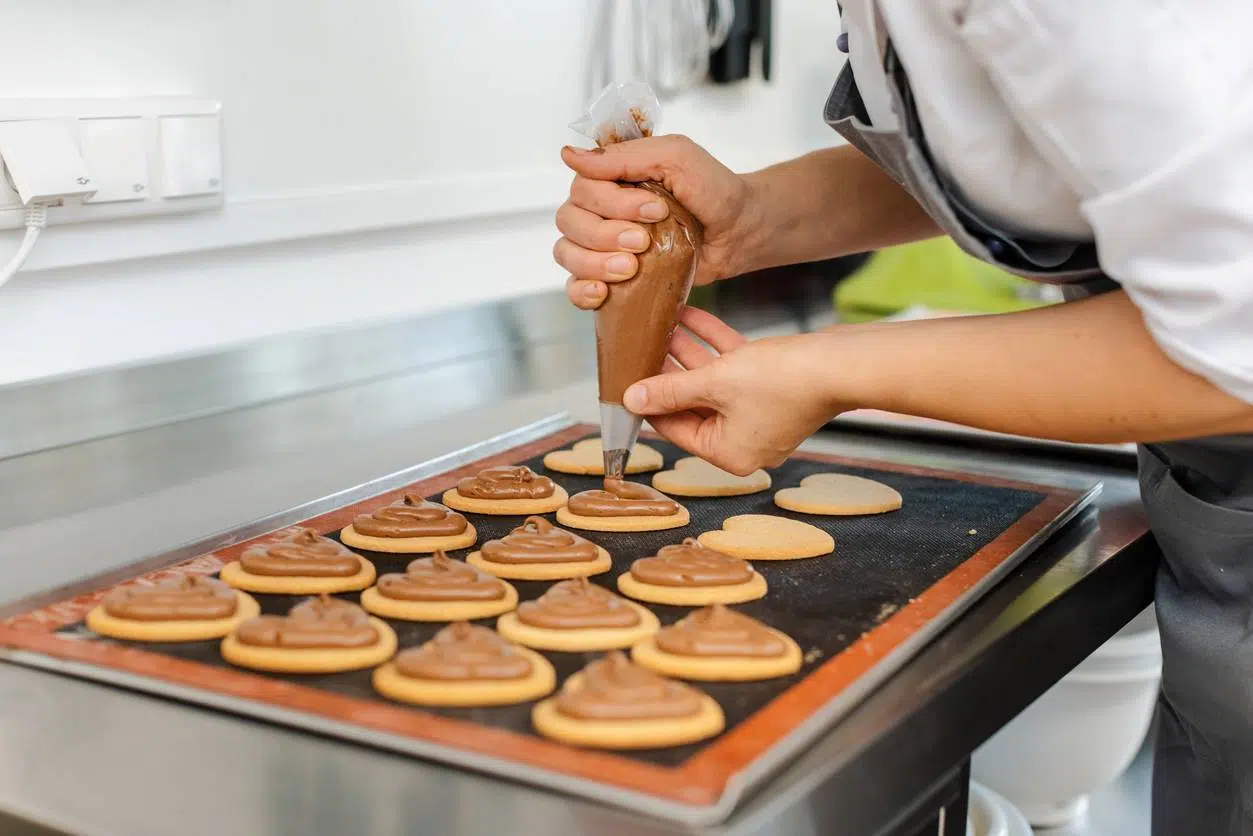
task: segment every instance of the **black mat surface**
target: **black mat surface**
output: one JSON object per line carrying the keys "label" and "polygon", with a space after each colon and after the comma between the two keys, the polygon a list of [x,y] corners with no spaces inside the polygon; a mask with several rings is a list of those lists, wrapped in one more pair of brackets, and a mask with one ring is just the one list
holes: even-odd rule
{"label": "black mat surface", "polygon": [[[707,499],[679,498],[691,513],[691,526],[667,531],[630,534],[579,532],[613,554],[614,569],[591,580],[616,591],[615,579],[636,559],[654,554],[660,547],[720,526],[725,517],[747,513],[775,514],[803,520],[830,532],[837,543],[834,555],[806,560],[754,563],[770,584],[766,598],[736,608],[792,636],[807,655],[803,668],[791,677],[745,684],[698,684],[721,703],[729,730],[952,571],[1038,504],[1044,494],[936,478],[854,468],[797,459],[771,471],[775,489],[796,485],[804,476],[824,472],[843,472],[875,479],[896,488],[904,498],[902,510],[883,515],[851,518],[820,517],[783,511],[772,503],[773,490],[751,496]],[[531,735],[529,703],[508,707],[473,709],[419,709]],[[271,676],[367,700],[382,700],[371,687],[369,670],[321,676]],[[214,641],[182,644],[136,644],[147,651],[224,667]],[[479,533],[479,542],[501,537],[520,524],[523,517],[492,517],[468,514]],[[403,649],[427,641],[444,625],[391,621]],[[678,764],[704,744],[670,749],[621,753],[626,757],[661,765]],[[546,472],[539,457],[525,462],[536,471],[547,473],[571,493],[600,486],[599,479]],[[600,654],[548,653],[561,681]],[[402,571],[413,557],[360,551],[376,564],[379,574]],[[293,596],[255,595],[265,613],[284,614],[299,600]],[[513,581],[522,600],[537,598],[550,583]],[[648,605],[666,624],[691,611],[686,608]],[[648,441],[665,455],[668,467],[684,453],[669,444]],[[340,596],[356,602],[357,593]],[[651,473],[633,478],[647,482]],[[65,629],[81,632],[80,624]],[[468,550],[451,554],[463,558]]]}

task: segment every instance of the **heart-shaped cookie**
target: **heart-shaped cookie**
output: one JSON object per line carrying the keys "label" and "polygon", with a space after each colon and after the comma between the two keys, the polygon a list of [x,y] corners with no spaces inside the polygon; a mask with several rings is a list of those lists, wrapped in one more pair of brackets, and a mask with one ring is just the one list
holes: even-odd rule
{"label": "heart-shaped cookie", "polygon": [[746,495],[768,490],[771,485],[771,477],[762,469],[743,477],[727,472],[704,460],[696,457],[686,457],[677,461],[672,469],[655,474],[652,479],[653,486],[664,493],[676,496],[709,497]]}
{"label": "heart-shaped cookie", "polygon": [[847,516],[879,514],[900,509],[902,505],[902,497],[895,489],[876,481],[846,474],[824,473],[811,475],[801,480],[800,486],[782,489],[775,494],[774,501],[779,507],[797,512],[822,515]]}
{"label": "heart-shaped cookie", "polygon": [[820,556],[834,552],[835,544],[831,535],[810,524],[782,517],[754,514],[727,517],[721,530],[703,532],[697,539],[704,546],[726,554],[750,560],[788,560]]}
{"label": "heart-shaped cookie", "polygon": [[[583,439],[576,443],[569,449],[553,451],[547,454],[543,461],[545,468],[562,473],[581,475],[604,475],[602,444],[599,438]],[[664,466],[664,460],[660,452],[643,444],[637,443],[631,453],[626,466],[626,474],[635,474],[659,470]]]}

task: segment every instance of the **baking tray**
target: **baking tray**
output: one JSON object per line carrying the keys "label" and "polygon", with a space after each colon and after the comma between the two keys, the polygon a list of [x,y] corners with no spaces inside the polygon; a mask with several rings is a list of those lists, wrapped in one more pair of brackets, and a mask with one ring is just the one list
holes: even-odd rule
{"label": "baking tray", "polygon": [[[800,453],[772,472],[776,488],[795,484],[806,474],[835,470],[876,478],[899,489],[906,500],[901,511],[876,517],[826,518],[785,512],[772,505],[770,492],[747,497],[683,500],[693,519],[688,529],[634,534],[588,534],[614,554],[614,570],[593,580],[608,585],[637,558],[740,513],[774,513],[805,520],[830,531],[838,543],[834,557],[756,565],[771,585],[767,598],[740,608],[795,637],[806,654],[803,670],[790,678],[757,683],[701,685],[724,707],[728,729],[709,741],[679,748],[621,753],[574,749],[536,736],[529,726],[530,704],[504,708],[427,710],[391,703],[372,692],[367,671],[302,678],[235,670],[220,659],[215,641],[177,645],[142,645],[97,637],[82,626],[83,615],[115,584],[193,573],[213,573],[252,543],[284,536],[296,522],[332,536],[356,514],[392,501],[405,489],[436,497],[462,477],[494,464],[527,463],[539,471],[543,454],[595,433],[595,428],[556,417],[86,582],[38,596],[0,610],[0,656],[14,662],[199,704],[513,779],[689,824],[714,824],[728,817],[740,798],[836,721],[1042,541],[1091,502],[1101,485],[1079,490],[1012,482],[991,477]],[[423,642],[441,626],[394,621],[403,648]],[[521,518],[471,516],[483,540],[503,535]],[[562,679],[598,654],[547,653]],[[383,572],[400,570],[412,557],[363,552]],[[266,612],[285,612],[297,599],[288,596],[256,595]],[[571,492],[598,484],[595,478],[550,474]],[[514,582],[524,600],[538,596],[547,584]],[[682,616],[684,608],[651,606],[665,624]],[[671,463],[682,451],[651,439]]]}

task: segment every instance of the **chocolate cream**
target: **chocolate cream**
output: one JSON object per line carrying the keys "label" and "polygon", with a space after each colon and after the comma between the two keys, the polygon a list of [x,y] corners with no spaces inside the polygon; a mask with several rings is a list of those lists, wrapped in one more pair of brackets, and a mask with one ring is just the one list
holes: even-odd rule
{"label": "chocolate cream", "polygon": [[680,507],[678,503],[656,490],[643,484],[606,477],[603,482],[603,489],[583,491],[571,496],[567,504],[569,511],[579,516],[600,517],[668,516],[679,513]]}
{"label": "chocolate cream", "polygon": [[638,271],[632,278],[619,282],[608,283],[608,295],[595,314],[599,392],[599,401],[621,406],[624,392],[632,384],[661,372],[670,340],[694,279],[703,233],[701,223],[661,185],[651,182],[623,184],[648,190],[668,205],[669,213],[664,220],[645,226],[651,237],[649,249],[638,256]]}
{"label": "chocolate cream", "polygon": [[303,530],[298,533],[276,543],[251,547],[242,554],[239,561],[243,569],[251,574],[286,577],[350,577],[361,571],[361,564],[357,556],[339,543],[309,530]]}
{"label": "chocolate cream", "polygon": [[474,626],[465,621],[454,623],[438,632],[434,638],[419,647],[405,650],[395,658],[395,667],[403,676],[425,679],[466,681],[483,680],[511,680],[525,678],[532,672],[532,662],[493,630],[482,626]]}
{"label": "chocolate cream", "polygon": [[292,608],[287,616],[263,615],[245,621],[237,627],[235,635],[240,643],[253,646],[298,649],[362,648],[374,645],[379,637],[365,610],[355,604],[343,600],[324,595],[304,601]]}
{"label": "chocolate cream", "polygon": [[428,557],[416,559],[407,565],[405,573],[391,573],[382,575],[377,582],[378,593],[384,597],[397,600],[433,602],[468,601],[494,601],[506,597],[506,587],[503,581],[466,563],[451,559],[441,550]]}
{"label": "chocolate cream", "polygon": [[782,639],[758,621],[718,603],[695,611],[674,624],[664,628],[656,634],[655,641],[658,648],[668,653],[685,656],[697,656],[770,658],[783,655],[788,647]]}
{"label": "chocolate cream", "polygon": [[555,707],[562,715],[585,720],[642,720],[691,717],[701,711],[702,693],[682,683],[668,679],[632,663],[620,652],[613,652],[589,664],[579,675],[580,687],[571,687],[571,680],[567,681],[555,700]]}
{"label": "chocolate cream", "polygon": [[234,615],[238,605],[237,595],[228,585],[214,578],[198,575],[186,575],[175,579],[167,580],[148,586],[129,586],[111,590],[102,602],[105,612],[117,618],[139,621],[178,621],[223,619]]}
{"label": "chocolate cream", "polygon": [[569,563],[595,561],[599,555],[596,545],[582,537],[554,526],[543,517],[531,516],[520,526],[501,539],[487,542],[481,548],[481,556],[490,562],[507,564],[552,563]]}
{"label": "chocolate cream", "polygon": [[401,500],[379,509],[368,515],[358,515],[352,523],[354,530],[361,535],[386,538],[399,538],[453,536],[466,532],[468,523],[465,517],[440,504],[428,501],[414,494],[405,494]]}
{"label": "chocolate cream", "polygon": [[726,555],[703,546],[695,538],[685,538],[681,544],[665,546],[659,550],[655,556],[636,560],[630,568],[630,574],[641,583],[673,587],[699,587],[732,585],[750,582],[754,573],[750,564],[742,559]]}
{"label": "chocolate cream", "polygon": [[521,623],[535,627],[548,629],[626,628],[636,626],[640,621],[640,615],[628,602],[606,589],[591,583],[585,578],[576,578],[555,584],[537,599],[520,604],[515,614]]}
{"label": "chocolate cream", "polygon": [[484,469],[475,477],[463,478],[458,482],[457,491],[462,497],[493,500],[541,499],[551,497],[555,491],[555,484],[547,477],[536,473],[526,466],[503,466]]}

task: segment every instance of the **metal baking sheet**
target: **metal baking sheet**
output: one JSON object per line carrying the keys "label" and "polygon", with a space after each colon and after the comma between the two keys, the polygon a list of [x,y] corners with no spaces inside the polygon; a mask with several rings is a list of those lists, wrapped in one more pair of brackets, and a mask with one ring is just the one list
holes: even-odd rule
{"label": "metal baking sheet", "polygon": [[[773,472],[776,487],[794,484],[810,473],[835,470],[869,476],[896,486],[905,497],[905,508],[888,516],[834,519],[792,514],[773,507],[770,495],[685,501],[694,521],[688,529],[632,535],[589,535],[614,553],[615,570],[595,580],[609,585],[632,561],[688,534],[711,528],[736,513],[778,513],[816,523],[837,538],[834,557],[757,565],[772,587],[768,596],[741,609],[793,635],[806,651],[806,665],[796,676],[764,683],[702,685],[724,707],[727,731],[706,743],[671,749],[616,754],[572,749],[538,738],[529,727],[529,705],[475,710],[423,710],[398,706],[374,695],[366,672],[292,678],[238,671],[221,661],[214,642],[144,646],[98,638],[81,627],[82,616],[109,586],[137,577],[186,572],[214,572],[256,536],[274,536],[298,521],[330,535],[361,510],[390,502],[398,488],[413,486],[430,496],[489,463],[526,462],[539,471],[543,453],[595,432],[557,417],[453,454],[75,587],[15,605],[0,629],[0,649],[13,661],[146,691],[504,776],[693,824],[713,824],[729,815],[740,797],[854,705],[1044,538],[1091,501],[1100,485],[1078,491],[877,463],[800,454]],[[482,541],[501,535],[518,523],[518,518],[473,516]],[[404,648],[428,639],[438,626],[394,622]],[[594,655],[549,653],[561,678],[582,667]],[[400,570],[411,557],[362,552],[383,572]],[[295,601],[287,596],[256,596],[268,612],[284,612]],[[595,478],[552,475],[571,492],[595,485]],[[539,595],[547,584],[517,583],[523,600]],[[653,606],[663,622],[673,621],[687,610]],[[671,463],[681,451],[652,440]]]}

